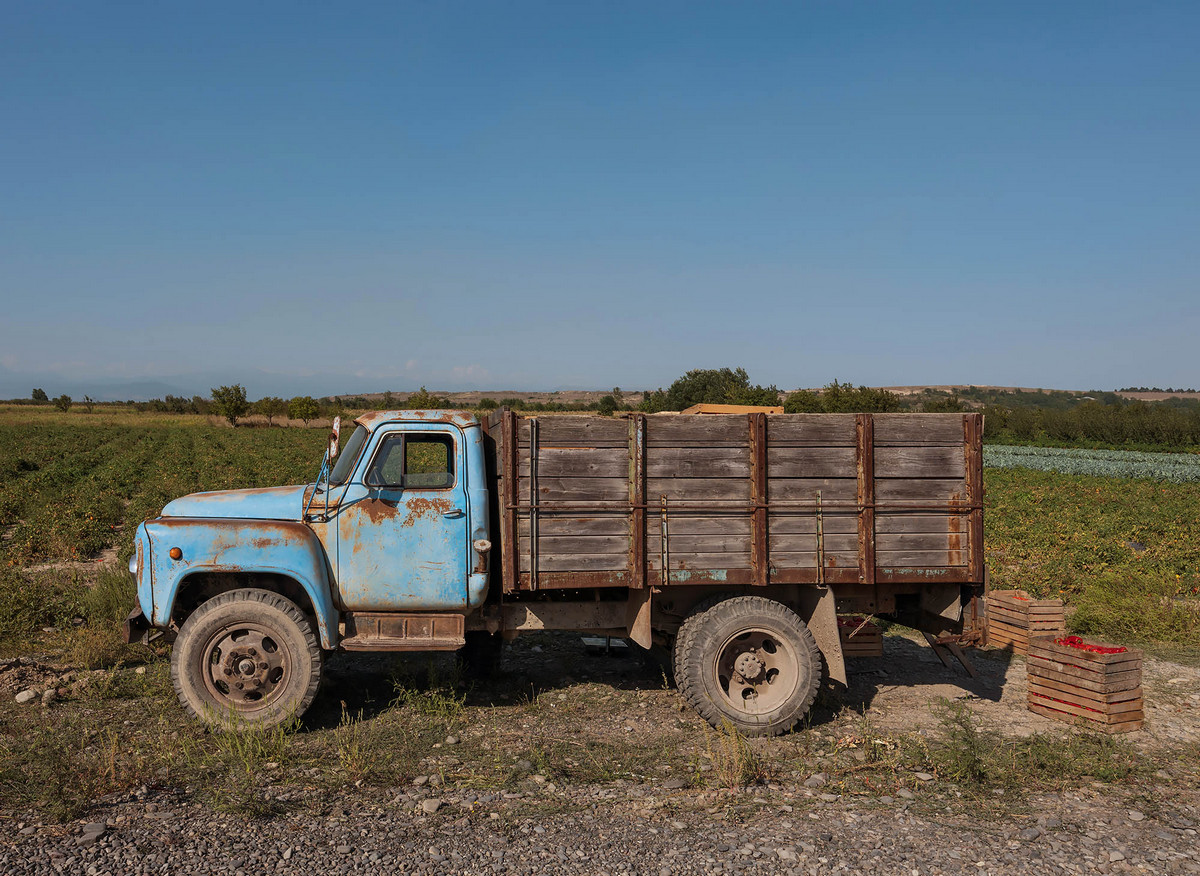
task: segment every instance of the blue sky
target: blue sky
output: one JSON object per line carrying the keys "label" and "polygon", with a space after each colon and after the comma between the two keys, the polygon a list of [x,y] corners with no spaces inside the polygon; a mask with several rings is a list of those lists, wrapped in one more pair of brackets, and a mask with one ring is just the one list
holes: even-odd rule
{"label": "blue sky", "polygon": [[34,380],[52,394],[163,385],[203,394],[214,381],[242,380],[252,395],[413,389],[656,387],[695,367],[745,366],[755,381],[791,388],[840,380],[873,385],[961,382],[1106,389],[1129,384],[1200,385],[1196,340],[1200,321],[1200,4],[1192,3],[642,3],[121,4],[9,4],[0,33],[0,396],[27,395]]}

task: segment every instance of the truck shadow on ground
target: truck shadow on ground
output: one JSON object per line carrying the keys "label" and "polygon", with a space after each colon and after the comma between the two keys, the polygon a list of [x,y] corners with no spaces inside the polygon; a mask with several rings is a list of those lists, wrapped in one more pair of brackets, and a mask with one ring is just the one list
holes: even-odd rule
{"label": "truck shadow on ground", "polygon": [[[674,687],[669,670],[636,646],[614,639],[612,648],[588,648],[579,634],[548,632],[523,637],[505,646],[501,667],[489,678],[471,678],[452,653],[422,654],[335,654],[327,660],[324,688],[303,722],[313,730],[337,726],[344,712],[369,719],[415,696],[438,696],[459,699],[464,707],[508,706],[536,700],[541,694],[581,685],[600,684],[619,690],[662,690]],[[901,635],[884,636],[884,656],[847,659],[848,686],[824,684],[806,724],[813,728],[832,722],[844,709],[863,713],[877,703],[929,688],[929,698],[1000,700],[1012,658],[1008,651],[967,651],[977,674],[972,678],[956,660],[947,668],[927,645]]]}

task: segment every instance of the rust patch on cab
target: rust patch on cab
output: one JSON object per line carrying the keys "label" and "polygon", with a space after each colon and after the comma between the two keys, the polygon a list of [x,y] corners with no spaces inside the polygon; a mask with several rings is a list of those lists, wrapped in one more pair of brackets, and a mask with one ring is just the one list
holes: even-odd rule
{"label": "rust patch on cab", "polygon": [[377,498],[373,498],[357,503],[359,507],[372,523],[379,523],[396,515],[398,501],[389,501]]}
{"label": "rust patch on cab", "polygon": [[452,500],[440,498],[411,498],[406,503],[408,514],[400,524],[407,527],[411,526],[419,519],[426,517],[443,515],[453,510],[454,506]]}

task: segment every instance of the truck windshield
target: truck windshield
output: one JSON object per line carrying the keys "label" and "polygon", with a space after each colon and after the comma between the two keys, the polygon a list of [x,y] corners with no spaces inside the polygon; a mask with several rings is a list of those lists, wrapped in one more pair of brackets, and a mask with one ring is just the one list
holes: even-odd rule
{"label": "truck windshield", "polygon": [[329,485],[336,486],[345,483],[351,472],[355,461],[368,435],[367,429],[363,425],[358,425],[355,431],[347,441],[329,477]]}

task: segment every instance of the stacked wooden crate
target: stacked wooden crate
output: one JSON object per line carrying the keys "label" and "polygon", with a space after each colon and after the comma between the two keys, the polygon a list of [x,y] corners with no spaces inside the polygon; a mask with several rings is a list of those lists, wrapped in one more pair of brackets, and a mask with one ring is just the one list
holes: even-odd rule
{"label": "stacked wooden crate", "polygon": [[870,619],[857,616],[838,616],[838,626],[843,657],[882,657],[882,629],[874,624]]}
{"label": "stacked wooden crate", "polygon": [[1036,637],[1030,644],[1027,663],[1028,691],[1028,707],[1032,712],[1072,723],[1079,723],[1109,734],[1140,730],[1144,722],[1143,694],[1141,684],[1142,651],[1085,641],[1075,636],[1065,637]]}
{"label": "stacked wooden crate", "polygon": [[988,593],[986,600],[987,634],[989,645],[999,648],[1007,648],[1022,654],[1027,654],[1031,637],[1065,634],[1065,620],[1062,600],[1056,599],[1041,600],[1032,598],[1023,590],[999,590]]}

